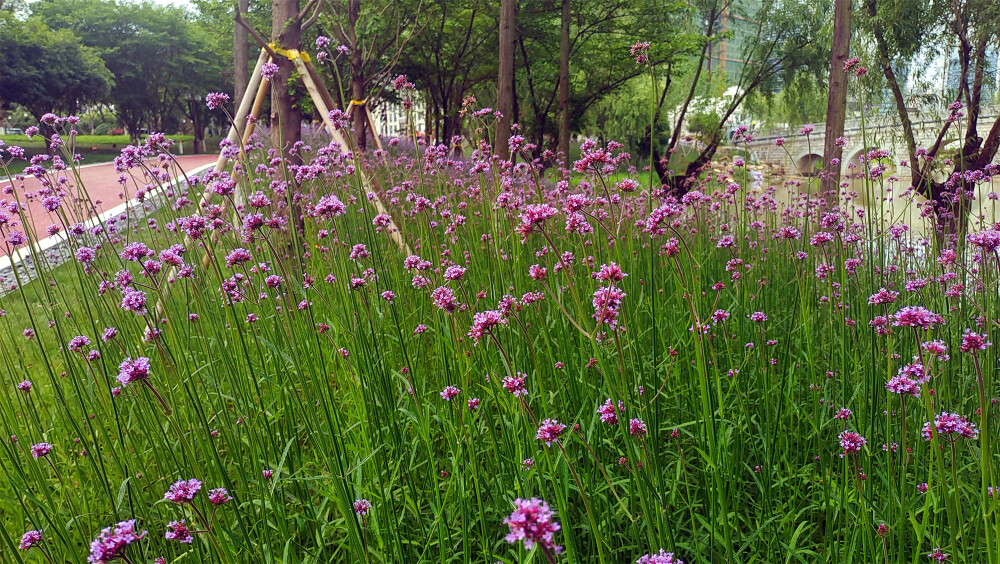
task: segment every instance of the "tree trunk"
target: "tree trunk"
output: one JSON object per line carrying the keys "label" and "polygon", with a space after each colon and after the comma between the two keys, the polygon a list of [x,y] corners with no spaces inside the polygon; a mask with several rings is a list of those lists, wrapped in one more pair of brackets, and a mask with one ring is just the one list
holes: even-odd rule
{"label": "tree trunk", "polygon": [[[826,173],[822,175],[821,186],[824,192],[837,189],[840,181],[841,162],[843,150],[836,143],[836,139],[843,136],[846,118],[848,82],[848,74],[844,67],[849,55],[851,28],[851,0],[835,0],[834,26],[829,83],[828,104],[826,117],[823,161]],[[836,158],[836,165],[832,162]]]}
{"label": "tree trunk", "polygon": [[[360,0],[350,0],[348,11],[349,26],[348,35],[351,41],[350,63],[352,76],[351,85],[352,99],[360,101],[365,100],[365,84],[361,46],[357,36],[357,23],[360,17],[361,4]],[[354,117],[354,128],[358,147],[363,150],[367,148],[367,123],[365,106],[361,105],[354,108],[352,113]]]}
{"label": "tree trunk", "polygon": [[433,123],[433,113],[430,101],[425,98],[424,113],[424,139],[430,144],[432,137],[434,133]]}
{"label": "tree trunk", "polygon": [[557,150],[561,155],[563,166],[568,169],[570,164],[569,87],[570,72],[569,68],[570,48],[570,27],[571,19],[570,0],[562,0],[562,12],[560,46],[559,93],[559,129]]}
{"label": "tree trunk", "polygon": [[[271,79],[271,131],[273,146],[278,147],[287,165],[301,164],[301,155],[297,150],[294,154],[290,151],[301,138],[302,113],[296,102],[296,97],[289,87],[295,68],[292,61],[284,57],[278,57],[275,62],[279,67],[278,71]],[[272,41],[283,49],[301,49],[301,25],[298,19],[299,8],[299,0],[273,0],[272,9]],[[289,219],[296,228],[300,235],[304,235],[305,227],[300,204],[296,201],[291,206]],[[237,201],[241,202],[239,191]]]}
{"label": "tree trunk", "polygon": [[501,7],[499,29],[498,81],[497,108],[501,115],[497,122],[494,151],[503,159],[510,159],[510,153],[508,144],[514,111],[514,55],[517,21],[517,0],[501,0]]}
{"label": "tree trunk", "polygon": [[[248,31],[242,25],[234,24],[234,47],[233,56],[234,72],[233,76],[234,84],[234,103],[238,107],[244,95],[249,79],[247,45],[248,47]],[[247,13],[249,9],[249,0],[239,0],[237,7],[238,12],[242,15]]]}
{"label": "tree trunk", "polygon": [[[279,57],[275,62],[280,69],[271,80],[272,105],[271,116],[272,140],[275,146],[280,148],[283,157],[296,164],[300,162],[297,156],[291,155],[289,151],[295,143],[301,139],[301,111],[297,106],[294,94],[289,88],[289,83],[295,71],[294,63],[284,57]],[[298,19],[299,0],[273,0],[272,11],[272,41],[283,49],[299,49],[301,42],[301,31]]]}
{"label": "tree trunk", "polygon": [[187,103],[189,103],[189,108],[192,125],[193,140],[192,145],[192,153],[199,154],[204,150],[204,127],[202,119],[201,102],[192,100]]}

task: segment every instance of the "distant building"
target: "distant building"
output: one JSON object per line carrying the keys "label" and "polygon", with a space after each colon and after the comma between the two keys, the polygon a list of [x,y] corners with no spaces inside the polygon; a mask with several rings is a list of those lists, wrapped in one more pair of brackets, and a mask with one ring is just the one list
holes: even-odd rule
{"label": "distant building", "polygon": [[[425,131],[425,105],[419,94],[414,101],[412,109],[407,110],[403,107],[402,103],[383,99],[372,114],[376,129],[380,136],[389,138],[406,136],[411,134],[415,131],[418,136],[422,136]],[[412,119],[414,123],[408,123],[408,119]]]}
{"label": "distant building", "polygon": [[[941,85],[941,94],[947,98],[954,98],[959,89],[961,78],[961,65],[957,53],[952,52],[944,62],[944,79]],[[1000,50],[995,46],[989,46],[986,52],[986,62],[983,85],[983,98],[989,102],[997,92],[997,82],[998,60],[1000,56]],[[967,80],[967,84],[971,87],[974,80],[974,69],[970,68]]]}
{"label": "distant building", "polygon": [[[718,41],[710,43],[707,50],[706,71],[713,72],[725,71],[727,78],[727,84],[731,85],[736,83],[744,66],[744,49],[747,42],[753,42],[757,32],[758,23],[752,19],[752,15],[758,12],[762,6],[760,0],[735,0],[724,4],[723,12],[718,17],[718,23],[714,33],[723,37]],[[707,13],[699,24],[703,30],[707,24]]]}
{"label": "distant building", "polygon": [[[894,69],[903,88],[904,96],[913,101],[912,106],[922,105],[926,107],[929,103],[918,104],[917,99],[934,99],[932,107],[941,110],[950,103],[958,99],[958,93],[961,80],[961,65],[954,46],[945,47],[943,54],[932,48],[922,49],[912,60],[894,65]],[[988,46],[986,53],[982,96],[984,105],[998,102],[997,97],[1000,92],[1000,77],[997,72],[1000,68],[1000,49],[996,46]],[[974,80],[974,69],[970,69],[967,81],[970,88]],[[887,93],[888,105],[892,105],[891,98]]]}

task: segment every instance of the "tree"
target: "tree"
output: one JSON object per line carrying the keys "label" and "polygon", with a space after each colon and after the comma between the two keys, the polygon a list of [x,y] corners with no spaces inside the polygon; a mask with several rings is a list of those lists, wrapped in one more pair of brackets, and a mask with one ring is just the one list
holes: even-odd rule
{"label": "tree", "polygon": [[[359,0],[329,0],[320,16],[320,30],[330,30],[334,38],[349,50],[348,59],[350,78],[350,96],[357,101],[378,97],[392,80],[392,75],[403,52],[424,27],[422,20],[424,12],[423,2],[402,0],[370,0],[363,3]],[[360,148],[367,148],[367,121],[360,118],[354,125]],[[364,117],[364,112],[357,112],[355,118]],[[372,102],[369,107],[377,105]]]}
{"label": "tree", "polygon": [[434,132],[438,143],[445,143],[462,134],[462,120],[460,113],[463,99],[479,86],[492,82],[498,74],[494,52],[498,39],[498,28],[488,0],[435,0],[427,6],[424,18],[426,29],[420,41],[411,42],[400,57],[399,70],[409,76],[421,91],[426,92]]}
{"label": "tree", "polygon": [[836,142],[837,138],[843,136],[847,109],[847,70],[845,66],[849,55],[851,28],[851,0],[835,0],[833,36],[829,77],[828,103],[826,116],[823,161],[825,169],[821,182],[823,191],[835,190],[839,183],[841,168],[838,163],[842,158],[842,147]]}
{"label": "tree", "polygon": [[27,110],[37,119],[47,112],[77,113],[84,105],[99,101],[107,95],[112,79],[103,62],[93,49],[80,45],[78,37],[68,30],[51,30],[42,22],[34,19],[26,22],[11,19],[10,21],[0,21],[0,105],[6,109],[10,104],[18,104]]}
{"label": "tree", "polygon": [[[278,72],[270,79],[271,87],[271,119],[272,143],[281,150],[281,155],[295,164],[301,163],[300,156],[297,152],[293,153],[291,149],[301,138],[302,111],[297,102],[296,92],[289,87],[296,70],[293,62],[284,56],[274,57],[274,63],[278,65]],[[299,0],[273,0],[271,38],[272,42],[282,49],[293,49],[297,50],[301,48],[301,22]]]}
{"label": "tree", "polygon": [[[559,150],[560,141],[568,148],[570,131],[582,129],[585,115],[592,106],[607,97],[619,95],[628,82],[640,76],[646,85],[650,84],[650,66],[658,76],[658,82],[664,79],[663,68],[680,61],[689,55],[693,41],[690,32],[678,31],[688,10],[683,3],[670,0],[618,0],[612,1],[574,0],[570,6],[569,25],[566,29],[565,5],[557,1],[530,4],[519,12],[516,48],[517,75],[515,96],[517,120],[527,139],[538,148],[538,157],[543,150]],[[648,60],[640,65],[626,58],[631,46],[652,37],[662,38]],[[645,117],[639,132],[649,127],[650,107],[648,99],[641,103]],[[562,47],[565,40],[567,49],[565,59]]]}
{"label": "tree", "polygon": [[569,119],[570,45],[571,11],[570,0],[562,0],[561,5],[560,50],[559,83],[559,122],[558,151],[562,156],[564,168],[569,168],[570,160],[570,123]]}
{"label": "tree", "polygon": [[184,9],[156,5],[148,2],[139,4],[109,0],[41,0],[31,5],[33,14],[54,29],[67,29],[75,33],[83,44],[96,50],[115,79],[108,98],[132,138],[137,139],[143,126],[166,129],[177,124],[176,118],[188,110],[187,98],[193,96],[203,97],[208,91],[222,89],[222,63],[215,54],[209,36],[194,24],[192,14]]}
{"label": "tree", "polygon": [[732,92],[725,104],[713,134],[707,135],[702,150],[677,173],[670,168],[669,156],[676,152],[687,109],[696,95],[697,80],[700,72],[696,70],[695,77],[679,113],[670,142],[666,149],[667,158],[654,158],[654,164],[662,183],[673,188],[676,193],[685,193],[725,140],[727,122],[754,92],[774,92],[794,80],[799,73],[806,71],[818,73],[823,69],[823,47],[820,34],[827,9],[827,2],[806,0],[765,0],[761,2],[740,2],[736,0],[704,0],[696,5],[705,18],[705,43],[698,58],[697,68],[701,69],[709,58],[707,46],[719,39],[721,31],[718,27],[722,15],[737,15],[743,23],[739,69],[731,81]]}
{"label": "tree", "polygon": [[[876,58],[895,107],[906,146],[912,185],[917,192],[931,201],[941,227],[945,232],[960,235],[966,230],[975,184],[963,173],[982,169],[995,158],[1000,148],[1000,116],[994,119],[985,137],[980,129],[984,102],[983,95],[987,86],[988,48],[1000,39],[1000,7],[993,0],[957,0],[947,3],[929,3],[912,0],[865,0],[864,28],[876,45]],[[958,68],[956,88],[946,93],[965,110],[952,105],[949,116],[941,126],[935,142],[929,147],[918,149],[903,85],[895,73],[898,66],[915,60],[920,44],[927,45],[932,56],[956,59]],[[936,158],[946,149],[949,132],[954,129],[958,137],[957,150],[951,151],[951,171],[940,168],[944,159]]]}
{"label": "tree", "polygon": [[508,159],[510,155],[508,144],[514,111],[514,83],[515,79],[514,58],[515,43],[517,42],[517,20],[518,0],[501,0],[501,9],[499,23],[499,40],[497,94],[497,109],[501,115],[497,122],[497,128],[495,136],[494,150],[502,159]]}
{"label": "tree", "polygon": [[255,56],[260,47],[255,41],[250,42],[247,28],[235,23],[235,12],[240,14],[252,29],[266,29],[271,25],[271,0],[190,0],[196,11],[196,22],[211,38],[216,57],[222,60],[232,60],[232,68],[223,68],[223,74],[227,87],[233,90],[235,103],[238,103],[249,80],[249,73],[256,58]]}
{"label": "tree", "polygon": [[[244,97],[245,90],[249,81],[248,60],[248,33],[246,28],[240,25],[234,25],[233,64],[234,101],[238,104],[240,100]],[[235,7],[237,14],[246,14],[249,10],[249,0],[239,0]]]}

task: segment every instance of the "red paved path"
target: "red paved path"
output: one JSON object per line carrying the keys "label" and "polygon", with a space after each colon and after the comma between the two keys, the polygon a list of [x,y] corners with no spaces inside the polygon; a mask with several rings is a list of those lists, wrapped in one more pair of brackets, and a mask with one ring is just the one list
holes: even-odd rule
{"label": "red paved path", "polygon": [[[119,175],[114,169],[114,164],[109,162],[82,167],[79,171],[83,185],[92,201],[101,203],[96,206],[99,213],[112,209],[125,201],[122,186],[117,182]],[[40,239],[47,237],[46,228],[53,223],[60,223],[55,213],[50,214],[41,209],[40,198],[32,198],[28,203],[28,217],[32,222],[36,236]],[[208,164],[214,164],[218,155],[206,154],[175,157],[186,173]],[[15,195],[19,201],[24,202],[26,193],[35,193],[41,186],[40,181],[30,176],[23,181],[23,188],[19,182],[15,182]],[[64,171],[63,175],[71,179],[68,193],[77,194],[76,183],[71,174]],[[129,197],[133,197],[136,187],[131,181],[128,186]],[[0,201],[10,200],[13,196],[0,193]],[[10,183],[5,180],[0,182],[0,191]],[[4,245],[0,245],[0,256],[6,255]],[[133,171],[137,176],[137,180],[142,181],[141,173]],[[26,232],[20,225],[13,229]],[[90,218],[73,218],[79,221]]]}

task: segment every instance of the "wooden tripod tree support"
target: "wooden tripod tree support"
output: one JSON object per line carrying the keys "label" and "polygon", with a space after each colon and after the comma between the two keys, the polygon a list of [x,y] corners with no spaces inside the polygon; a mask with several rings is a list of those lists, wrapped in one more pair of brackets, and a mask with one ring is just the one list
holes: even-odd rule
{"label": "wooden tripod tree support", "polygon": [[[321,80],[307,55],[292,50],[289,57],[295,65],[328,131],[334,140],[340,145],[342,152],[350,150],[356,151],[356,147],[348,143],[331,121],[329,115],[334,105],[332,97]],[[378,213],[389,216],[388,211],[377,194],[377,186],[360,165],[355,168],[367,193],[372,195],[371,201]],[[413,253],[403,239],[401,232],[390,216],[389,228],[389,235],[404,254],[409,255]],[[364,104],[366,121],[371,125],[373,121],[368,106]],[[381,140],[374,134],[377,149],[382,149]]]}
{"label": "wooden tripod tree support", "polygon": [[[269,81],[262,79],[261,70],[264,64],[272,60],[271,53],[286,57],[293,62],[312,100],[333,140],[339,144],[343,154],[356,149],[351,135],[343,136],[329,118],[329,113],[336,105],[312,64],[308,55],[296,50],[285,50],[271,46],[271,50],[262,48],[243,98],[240,102],[227,136],[230,143],[239,144],[240,154],[244,154],[244,148],[253,133],[269,88]],[[377,194],[377,186],[360,165],[356,169],[366,193],[372,195],[371,201],[379,214],[390,215]],[[390,218],[389,235],[402,252],[409,256],[412,252],[394,221]],[[367,104],[357,104],[363,107],[378,150],[384,148],[374,128],[374,122]],[[153,310],[154,317],[159,319],[164,313],[163,301],[169,289],[169,285],[160,296]],[[211,198],[212,192],[205,189],[198,204],[198,213],[203,210]],[[221,151],[213,170],[220,171],[225,169],[229,160]],[[238,205],[244,201],[245,195],[238,185],[233,196]],[[201,262],[203,270],[208,267],[211,260],[210,252],[207,248]],[[170,279],[176,275],[177,267],[172,267],[165,279]],[[194,241],[185,235],[185,246],[190,246]]]}

